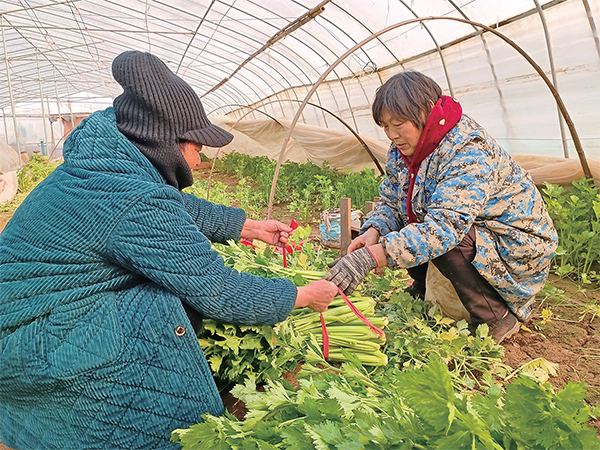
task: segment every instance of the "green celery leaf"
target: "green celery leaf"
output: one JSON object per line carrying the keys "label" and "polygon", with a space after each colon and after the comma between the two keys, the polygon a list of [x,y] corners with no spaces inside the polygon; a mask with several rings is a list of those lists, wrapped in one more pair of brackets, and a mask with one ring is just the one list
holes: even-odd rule
{"label": "green celery leaf", "polygon": [[294,284],[299,287],[304,286],[308,284],[308,282],[303,276],[299,274],[295,274],[291,279]]}
{"label": "green celery leaf", "polygon": [[348,419],[350,419],[353,417],[355,408],[361,401],[361,397],[356,395],[350,394],[342,390],[337,386],[332,386],[327,392],[330,397],[336,400],[341,407],[343,411],[343,416]]}
{"label": "green celery leaf", "polygon": [[343,442],[344,438],[339,428],[339,424],[331,421],[327,420],[326,421],[312,425],[312,430],[317,434],[321,436],[322,441],[328,444],[339,444]]}
{"label": "green celery leaf", "polygon": [[314,426],[318,426],[318,424],[313,426],[310,425],[305,422],[304,426],[306,433],[312,438],[313,447],[308,447],[317,450],[330,450],[329,445],[324,441],[322,436],[318,432],[314,430]]}
{"label": "green celery leaf", "polygon": [[291,426],[286,426],[281,431],[281,435],[284,441],[284,446],[282,447],[286,450],[305,450],[313,448],[312,443],[312,439],[305,433],[304,422],[296,422]]}
{"label": "green celery leaf", "polygon": [[355,440],[348,440],[346,441],[336,445],[335,448],[337,450],[363,450],[365,449],[364,445],[360,442]]}
{"label": "green celery leaf", "polygon": [[208,361],[209,361],[211,368],[214,372],[218,372],[220,369],[223,359],[222,357],[215,355],[214,355],[210,357]]}
{"label": "green celery leaf", "polygon": [[319,404],[317,403],[321,400],[317,400],[311,397],[306,397],[299,406],[299,411],[306,416],[306,420],[313,421],[317,421],[322,419],[321,411],[320,413],[319,408]]}
{"label": "green celery leaf", "polygon": [[454,404],[454,390],[447,366],[439,361],[432,361],[429,366],[425,366],[421,369],[400,373],[399,390],[404,396],[409,406],[414,410],[437,432],[450,427],[455,409]]}
{"label": "green celery leaf", "polygon": [[433,442],[434,448],[441,450],[456,449],[460,449],[477,448],[474,444],[472,435],[467,431],[461,431],[450,435],[441,437],[437,439]]}
{"label": "green celery leaf", "polygon": [[338,419],[343,416],[343,411],[340,405],[337,400],[329,398],[322,398],[318,403],[318,407],[320,412],[326,417],[332,419]]}

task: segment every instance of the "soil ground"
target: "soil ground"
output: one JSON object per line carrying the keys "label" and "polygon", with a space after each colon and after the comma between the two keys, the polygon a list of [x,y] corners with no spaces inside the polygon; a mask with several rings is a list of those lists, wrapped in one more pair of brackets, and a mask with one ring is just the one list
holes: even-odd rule
{"label": "soil ground", "polygon": [[[590,313],[584,315],[583,305],[590,303],[600,304],[600,292],[597,286],[586,289],[570,280],[551,275],[548,283],[564,291],[565,299],[551,300],[546,304],[536,304],[533,318],[527,329],[523,329],[514,337],[503,343],[505,350],[505,362],[512,367],[516,368],[536,358],[542,358],[559,365],[556,376],[550,377],[549,382],[557,389],[563,388],[567,382],[584,382],[587,387],[587,403],[595,406],[600,404],[600,316],[593,317]],[[544,324],[542,314],[543,308],[550,308],[553,314],[551,319]],[[596,428],[600,437],[600,420],[594,420],[589,423]]]}
{"label": "soil ground", "polygon": [[[557,390],[563,388],[568,381],[583,382],[587,385],[587,402],[592,405],[600,405],[600,315],[595,316],[591,313],[584,314],[584,304],[600,304],[600,288],[596,285],[581,286],[568,279],[551,275],[549,283],[565,293],[542,302],[538,302],[531,322],[516,335],[502,343],[505,349],[505,363],[516,369],[522,365],[539,358],[558,364],[557,374],[548,380]],[[283,205],[273,205],[273,217],[285,223],[290,223],[292,219],[298,219]],[[229,186],[237,186],[238,180],[235,176],[214,172],[211,179]],[[228,397],[224,399],[231,412],[240,412],[245,406],[235,399]],[[316,210],[312,219],[300,225],[310,225],[312,229],[312,236],[318,240],[318,214]],[[12,212],[0,212],[0,233],[12,216]],[[196,178],[207,178],[211,169],[204,167],[194,172]],[[600,437],[600,419],[589,423],[597,429]],[[547,310],[552,310],[552,317],[547,317]],[[11,450],[6,448],[0,442],[0,450]],[[262,215],[267,218],[266,207]]]}

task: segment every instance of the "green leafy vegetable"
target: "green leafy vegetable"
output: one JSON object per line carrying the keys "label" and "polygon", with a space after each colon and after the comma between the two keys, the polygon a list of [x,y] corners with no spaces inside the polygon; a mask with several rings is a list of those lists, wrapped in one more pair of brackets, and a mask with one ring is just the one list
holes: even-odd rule
{"label": "green leafy vegetable", "polygon": [[307,378],[302,378],[297,390],[289,383],[276,380],[269,380],[261,393],[254,379],[250,379],[234,388],[231,392],[244,402],[249,410],[243,423],[229,414],[224,417],[204,416],[205,422],[173,433],[172,440],[180,443],[184,450],[213,449],[260,449],[269,448],[302,450],[314,448],[326,450],[448,449],[468,448],[493,450],[526,448],[537,449],[598,448],[600,442],[593,429],[585,425],[592,411],[583,401],[583,384],[569,384],[556,395],[548,384],[541,383],[525,374],[520,376],[504,390],[493,384],[485,394],[477,393],[466,395],[455,390],[447,366],[438,360],[422,368],[394,374],[375,382],[356,360],[347,362],[338,369],[322,359],[319,363],[308,363]]}

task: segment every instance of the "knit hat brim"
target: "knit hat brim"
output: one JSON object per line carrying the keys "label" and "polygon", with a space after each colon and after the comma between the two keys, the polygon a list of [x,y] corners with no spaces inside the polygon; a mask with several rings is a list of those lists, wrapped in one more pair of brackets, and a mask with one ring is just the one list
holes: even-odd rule
{"label": "knit hat brim", "polygon": [[228,144],[232,141],[234,136],[230,133],[211,123],[209,126],[201,129],[193,130],[186,132],[183,136],[179,137],[184,140],[195,142],[210,147],[222,147]]}

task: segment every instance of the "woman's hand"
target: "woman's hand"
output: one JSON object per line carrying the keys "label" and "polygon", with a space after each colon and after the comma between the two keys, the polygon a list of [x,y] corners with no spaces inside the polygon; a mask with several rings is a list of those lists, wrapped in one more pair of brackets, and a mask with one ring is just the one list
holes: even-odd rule
{"label": "woman's hand", "polygon": [[276,220],[269,220],[259,221],[251,219],[246,219],[240,237],[248,239],[258,239],[268,244],[283,247],[287,245],[289,237],[294,229]]}
{"label": "woman's hand", "polygon": [[297,296],[295,306],[295,308],[307,307],[319,312],[325,311],[339,292],[337,286],[331,282],[326,280],[318,280],[312,282],[307,285],[303,286],[297,288]]}
{"label": "woman's hand", "polygon": [[379,242],[380,232],[375,228],[369,227],[366,232],[359,236],[351,242],[347,249],[347,253],[351,253],[359,248],[371,246],[376,244]]}
{"label": "woman's hand", "polygon": [[368,247],[364,247],[352,253],[350,253],[337,260],[329,272],[325,275],[324,279],[328,280],[335,284],[346,295],[350,295],[363,280],[371,270],[378,267],[378,263],[376,257]]}

